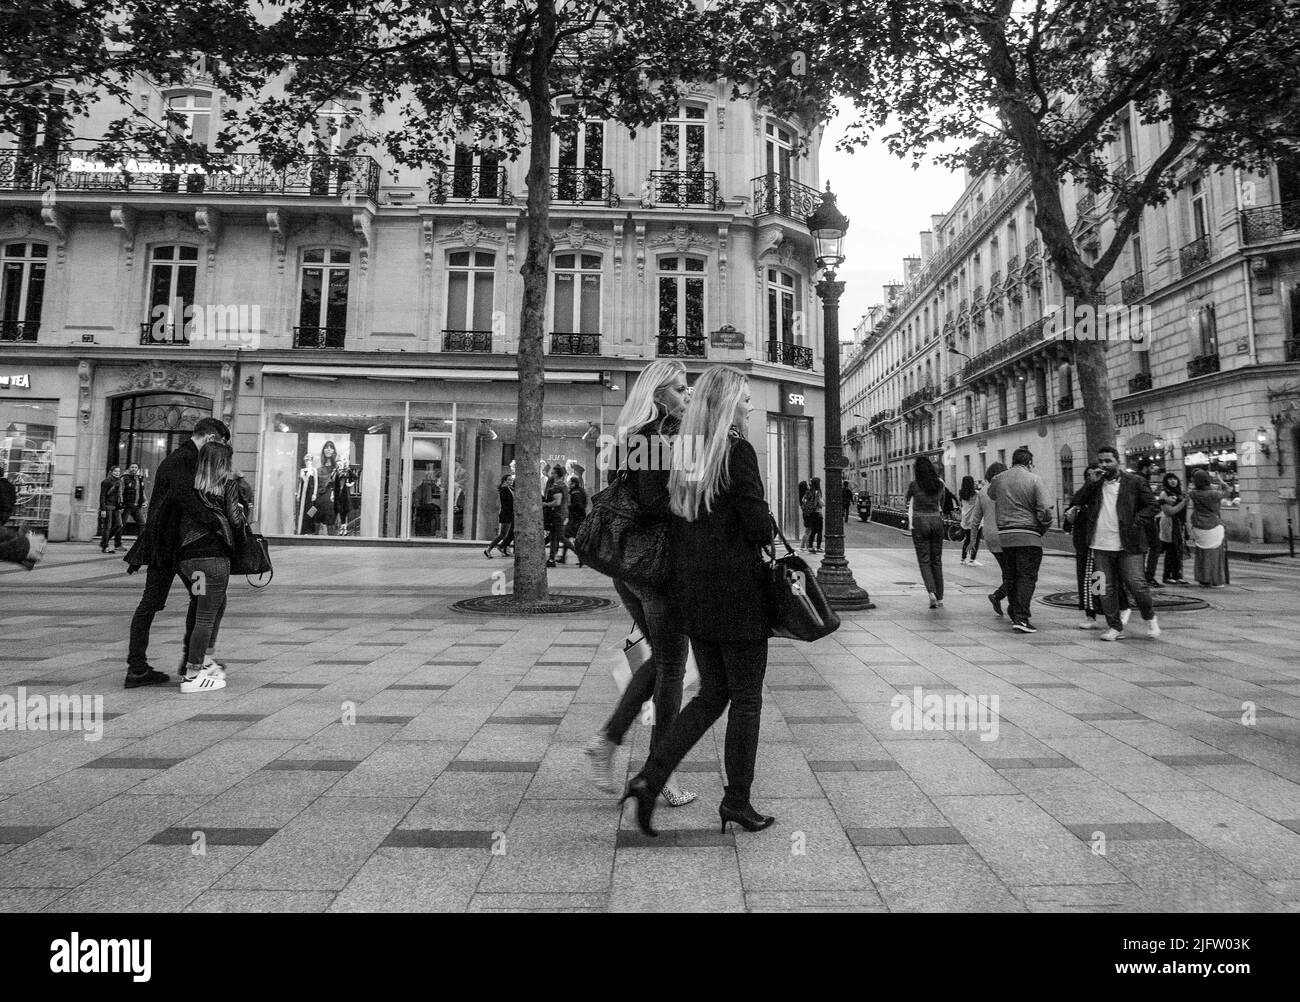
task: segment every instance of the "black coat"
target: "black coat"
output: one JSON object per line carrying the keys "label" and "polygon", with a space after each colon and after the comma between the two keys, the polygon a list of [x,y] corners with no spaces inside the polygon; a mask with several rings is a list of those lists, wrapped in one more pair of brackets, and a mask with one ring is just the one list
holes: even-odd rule
{"label": "black coat", "polygon": [[[1149,542],[1148,527],[1159,509],[1146,477],[1121,471],[1119,475],[1120,485],[1116,509],[1122,547],[1127,554],[1142,554],[1147,551]],[[1103,480],[1098,480],[1084,485],[1075,497],[1087,507],[1081,517],[1085,525],[1083,539],[1091,546],[1100,512]]]}
{"label": "black coat", "polygon": [[151,510],[152,514],[124,559],[128,566],[128,574],[133,572],[143,565],[174,566],[178,558],[179,542],[179,514],[174,512],[166,521],[162,516],[169,500],[194,488],[199,451],[192,439],[188,439],[161,462],[157,471]]}
{"label": "black coat", "polygon": [[507,485],[503,484],[498,487],[499,503],[499,510],[498,521],[504,523],[512,523],[514,519],[514,493],[512,488]]}
{"label": "black coat", "polygon": [[762,548],[771,542],[771,520],[755,451],[748,441],[734,436],[729,444],[729,484],[708,513],[701,511],[694,523],[672,514],[670,525],[670,547],[672,566],[671,598],[675,601],[683,632],[692,638],[726,645],[764,640],[771,635]]}

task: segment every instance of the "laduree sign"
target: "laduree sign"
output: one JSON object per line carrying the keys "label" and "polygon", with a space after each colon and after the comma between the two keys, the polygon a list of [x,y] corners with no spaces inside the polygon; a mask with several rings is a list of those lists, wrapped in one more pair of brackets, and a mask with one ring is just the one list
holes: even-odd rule
{"label": "laduree sign", "polygon": [[14,375],[0,375],[0,390],[14,388],[30,388],[30,378],[29,374],[16,374]]}
{"label": "laduree sign", "polygon": [[1144,424],[1144,409],[1138,409],[1130,411],[1115,413],[1115,425],[1117,431],[1125,428],[1140,427]]}

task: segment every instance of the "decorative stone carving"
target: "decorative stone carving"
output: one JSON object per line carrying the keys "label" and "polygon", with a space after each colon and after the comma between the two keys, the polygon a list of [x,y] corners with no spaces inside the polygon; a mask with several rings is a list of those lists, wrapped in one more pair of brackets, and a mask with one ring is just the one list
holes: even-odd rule
{"label": "decorative stone carving", "polygon": [[128,393],[146,390],[166,390],[206,396],[197,372],[172,363],[159,360],[151,360],[138,366],[129,372],[123,382],[118,386],[117,393]]}
{"label": "decorative stone carving", "polygon": [[137,217],[135,209],[119,204],[110,207],[110,218],[113,226],[121,230],[123,235],[122,245],[126,255],[125,267],[129,269],[133,267],[137,227]]}
{"label": "decorative stone carving", "polygon": [[197,227],[178,212],[170,211],[164,213],[160,224],[156,224],[151,227],[151,235],[165,242],[173,242],[186,238],[194,238],[198,232]]}
{"label": "decorative stone carving", "polygon": [[635,223],[636,235],[636,256],[638,280],[644,281],[645,271],[646,224],[642,222]]}
{"label": "decorative stone carving", "polygon": [[721,224],[718,231],[718,258],[720,285],[722,296],[722,301],[726,303],[727,263],[727,258],[729,235],[729,225]]}
{"label": "decorative stone carving", "polygon": [[587,230],[585,223],[580,220],[572,220],[564,231],[551,233],[556,246],[566,245],[574,249],[581,249],[589,245],[601,247],[610,247],[610,240]]}
{"label": "decorative stone carving", "polygon": [[438,239],[439,244],[459,244],[473,249],[481,244],[501,244],[505,238],[501,232],[487,229],[475,218],[465,218],[459,226]]}
{"label": "decorative stone carving", "polygon": [[222,421],[229,427],[232,423],[233,413],[235,401],[234,396],[234,379],[235,371],[233,363],[222,363],[220,373],[220,394],[219,409],[222,416]]}
{"label": "decorative stone carving", "polygon": [[725,130],[726,116],[726,106],[719,104],[717,108],[717,117],[719,130]]}
{"label": "decorative stone carving", "polygon": [[290,224],[289,215],[283,210],[275,209],[266,211],[266,220],[271,236],[274,252],[276,256],[278,272],[283,274],[287,248],[288,231]]}
{"label": "decorative stone carving", "polygon": [[56,252],[58,264],[63,265],[66,259],[67,241],[71,226],[71,217],[66,211],[53,205],[44,205],[41,210],[42,220],[46,226],[56,230]]}
{"label": "decorative stone carving", "polygon": [[353,244],[352,236],[336,218],[317,213],[310,221],[300,229],[293,229],[291,234],[296,244],[304,246],[316,246],[339,245],[349,247]]}
{"label": "decorative stone carving", "polygon": [[353,211],[352,218],[353,233],[357,237],[359,248],[359,260],[361,274],[365,274],[367,270],[372,241],[372,217],[370,212],[362,209]]}
{"label": "decorative stone carving", "polygon": [[89,428],[91,420],[91,393],[93,378],[94,363],[89,360],[81,360],[78,365],[78,411],[83,428]]}
{"label": "decorative stone carving", "polygon": [[671,246],[679,252],[685,252],[692,246],[697,246],[705,248],[713,248],[713,242],[696,231],[694,227],[679,223],[662,236],[650,241],[651,248]]}
{"label": "decorative stone carving", "polygon": [[513,273],[515,266],[518,221],[515,219],[506,220],[507,248],[507,266],[510,272]]}
{"label": "decorative stone carving", "polygon": [[207,268],[209,272],[214,271],[217,249],[221,234],[221,219],[218,211],[208,206],[200,206],[195,208],[195,225],[199,233],[205,237]]}
{"label": "decorative stone carving", "polygon": [[613,224],[614,239],[613,244],[613,256],[616,282],[621,280],[623,254],[624,232],[624,220],[616,220]]}
{"label": "decorative stone carving", "polygon": [[424,266],[426,275],[431,275],[433,267],[433,244],[434,222],[432,218],[426,217],[422,222],[422,247],[424,259]]}

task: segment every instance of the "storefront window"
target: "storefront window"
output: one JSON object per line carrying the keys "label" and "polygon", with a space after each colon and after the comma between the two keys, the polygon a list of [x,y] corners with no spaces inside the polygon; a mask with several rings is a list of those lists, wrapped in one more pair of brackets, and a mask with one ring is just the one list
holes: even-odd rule
{"label": "storefront window", "polygon": [[1224,508],[1240,505],[1240,495],[1237,487],[1238,477],[1238,457],[1236,449],[1236,438],[1230,428],[1216,424],[1203,424],[1189,430],[1183,445],[1184,483],[1190,487],[1193,472],[1202,469],[1219,476],[1230,488],[1231,494],[1223,503]]}
{"label": "storefront window", "polygon": [[16,490],[17,503],[10,519],[10,526],[48,534],[52,497],[58,401],[26,401],[0,401],[0,428],[4,429],[0,442],[0,474],[7,478]]}
{"label": "storefront window", "polygon": [[766,494],[769,507],[787,538],[796,538],[802,534],[801,515],[799,507],[798,482],[810,479],[813,474],[811,421],[807,418],[769,415],[767,423],[767,473]]}

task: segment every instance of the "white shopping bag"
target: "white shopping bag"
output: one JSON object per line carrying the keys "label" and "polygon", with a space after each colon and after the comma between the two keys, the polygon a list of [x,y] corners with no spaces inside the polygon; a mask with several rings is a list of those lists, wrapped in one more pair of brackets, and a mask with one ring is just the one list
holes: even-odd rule
{"label": "white shopping bag", "polygon": [[[634,628],[625,640],[621,655],[611,670],[612,675],[620,693],[624,692],[630,683],[632,676],[651,656],[651,648],[647,639],[643,637],[639,629]],[[693,650],[688,648],[683,685],[684,690],[699,683],[699,674]]]}

